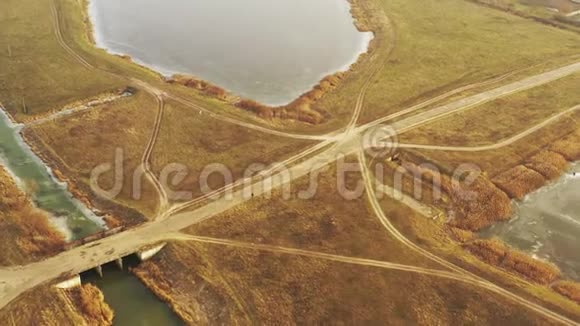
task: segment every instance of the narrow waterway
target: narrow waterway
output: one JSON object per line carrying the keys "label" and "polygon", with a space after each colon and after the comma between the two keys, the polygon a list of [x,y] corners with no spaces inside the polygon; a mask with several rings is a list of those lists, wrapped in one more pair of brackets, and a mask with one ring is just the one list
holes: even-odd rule
{"label": "narrow waterway", "polygon": [[89,282],[94,284],[100,288],[104,295],[106,303],[111,306],[115,313],[114,321],[114,325],[123,326],[156,326],[161,325],[165,326],[180,325],[184,324],[173,312],[168,305],[158,299],[156,295],[149,290],[143,283],[127,270],[132,266],[136,266],[139,262],[137,257],[131,256],[124,259],[124,271],[113,263],[103,266],[103,278],[99,277],[97,273],[93,271],[82,274],[83,282]]}
{"label": "narrow waterway", "polygon": [[[52,214],[55,225],[72,240],[82,238],[105,229],[104,223],[71,194],[67,189],[66,184],[59,183],[50,170],[31,150],[29,146],[24,142],[20,134],[21,126],[13,124],[0,107],[0,164],[5,165],[22,188],[29,193],[38,207]],[[116,312],[115,325],[182,325],[178,317],[143,284],[135,277],[126,271],[122,271],[114,265],[109,264],[104,267],[105,278],[101,279],[90,273],[84,276],[91,282],[96,283],[106,296],[106,300]],[[129,266],[137,264],[136,256],[126,260]]]}
{"label": "narrow waterway", "polygon": [[48,167],[33,153],[28,145],[23,140],[20,134],[21,127],[12,123],[2,108],[0,108],[0,164],[5,165],[24,191],[30,194],[33,200],[38,207],[53,215],[52,220],[59,229],[72,240],[85,237],[104,229],[105,225],[101,218],[96,216],[79,201],[72,196],[66,185],[58,182]]}
{"label": "narrow waterway", "polygon": [[556,263],[567,277],[580,281],[580,164],[575,164],[568,173],[556,182],[541,189],[529,195],[522,201],[515,204],[517,209],[515,218],[508,222],[495,225],[482,234],[487,237],[496,236],[513,246],[528,253],[537,258]]}
{"label": "narrow waterway", "polygon": [[225,88],[238,95],[271,105],[287,104],[309,90],[326,75],[345,70],[366,51],[373,33],[362,33],[357,30],[350,12],[350,5],[347,0],[246,0],[242,1],[222,0],[122,0],[91,0],[90,10],[93,21],[97,45],[113,53],[130,55],[137,61],[166,75],[181,73],[191,74]]}

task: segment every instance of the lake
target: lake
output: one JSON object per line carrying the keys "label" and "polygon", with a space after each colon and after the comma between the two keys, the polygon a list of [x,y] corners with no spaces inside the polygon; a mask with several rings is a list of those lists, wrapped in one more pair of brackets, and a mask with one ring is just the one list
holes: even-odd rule
{"label": "lake", "polygon": [[138,62],[167,76],[179,73],[189,74],[211,82],[228,90],[235,94],[273,106],[287,104],[317,84],[324,76],[347,69],[368,47],[373,34],[359,32],[355,27],[350,11],[350,4],[345,0],[248,0],[242,1],[220,0],[122,0],[92,0],[90,7],[97,46],[107,49],[112,53],[129,55]]}
{"label": "lake", "polygon": [[515,218],[508,222],[495,225],[482,234],[485,236],[496,236],[505,241],[514,247],[529,253],[535,257],[552,262],[559,266],[566,276],[580,281],[580,164],[575,164],[570,171],[558,181],[529,195],[522,201],[516,203],[517,212]]}

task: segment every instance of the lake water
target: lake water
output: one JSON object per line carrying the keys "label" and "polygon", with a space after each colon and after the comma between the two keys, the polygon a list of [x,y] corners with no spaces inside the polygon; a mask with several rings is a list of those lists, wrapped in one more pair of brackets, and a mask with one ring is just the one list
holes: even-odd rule
{"label": "lake water", "polygon": [[75,199],[67,189],[66,185],[58,182],[50,170],[31,150],[23,140],[20,134],[21,127],[12,123],[2,108],[0,108],[0,163],[8,168],[9,172],[13,175],[21,188],[26,189],[37,206],[53,215],[52,221],[71,239],[78,239],[103,230],[105,226],[104,222],[96,216],[79,201]]}
{"label": "lake water", "polygon": [[485,232],[483,236],[496,236],[519,249],[529,253],[538,258],[553,262],[560,267],[566,276],[580,281],[580,164],[575,164],[570,171],[557,182],[527,196],[523,201],[516,203],[517,210],[516,217],[511,221],[495,225]]}
{"label": "lake water", "polygon": [[239,95],[271,105],[287,104],[309,90],[325,76],[346,69],[355,62],[360,54],[366,52],[373,33],[361,33],[355,28],[348,0],[246,0],[242,1],[222,0],[92,0],[90,9],[95,29],[95,37],[97,45],[113,53],[130,55],[137,61],[164,74],[187,73],[209,81]]}

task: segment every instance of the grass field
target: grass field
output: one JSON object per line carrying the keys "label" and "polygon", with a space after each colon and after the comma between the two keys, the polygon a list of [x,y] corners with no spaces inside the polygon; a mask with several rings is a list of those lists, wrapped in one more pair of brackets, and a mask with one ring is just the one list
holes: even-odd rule
{"label": "grass field", "polygon": [[567,15],[573,12],[580,10],[580,4],[575,3],[571,0],[501,0],[497,1],[485,0],[473,0],[480,3],[488,5],[490,4],[498,10],[504,10],[516,15],[530,18],[543,23],[574,31],[580,33],[580,23],[577,18],[568,17]]}
{"label": "grass field", "polygon": [[77,63],[70,56],[59,44],[53,31],[53,23],[51,15],[51,0],[29,1],[7,0],[0,3],[0,64],[3,68],[0,72],[0,102],[12,115],[25,114],[37,114],[50,109],[58,108],[70,103],[123,87],[123,83],[118,79],[112,78],[104,74],[88,70]]}
{"label": "grass field", "polygon": [[[299,195],[310,189],[311,183],[310,178],[303,178],[294,182],[288,190],[289,198],[284,200],[285,190],[275,191],[271,199],[264,197],[258,198],[201,224],[193,226],[186,231],[192,234],[205,236],[296,248],[342,255],[404,263],[429,267],[433,267],[431,263],[410,252],[398,242],[388,236],[379,221],[368,207],[366,197],[362,196],[352,200],[346,200],[337,190],[337,165],[333,164],[326,169],[316,178],[317,186],[315,193],[311,199],[301,199]],[[361,179],[360,174],[354,172],[346,175],[346,185],[353,190]],[[411,213],[402,205],[392,205],[390,214],[402,216]],[[417,217],[412,215],[409,220]],[[355,165],[357,160],[351,160]]]}
{"label": "grass field", "polygon": [[[548,322],[511,303],[475,288],[439,279],[411,274],[336,263],[323,260],[186,243],[170,245],[160,256],[138,268],[137,273],[141,278],[149,281],[159,279],[171,280],[167,283],[161,283],[157,291],[162,291],[170,297],[180,299],[175,305],[192,324],[202,322],[251,323],[329,323],[338,319],[351,324],[370,323],[382,324],[386,322],[395,324],[498,323],[532,324]],[[217,315],[217,307],[221,307],[221,313]]]}
{"label": "grass field", "polygon": [[[194,198],[201,195],[200,184],[200,175],[206,166],[213,164],[222,164],[232,173],[233,181],[243,177],[244,171],[253,164],[263,164],[267,165],[282,161],[314,144],[310,141],[290,139],[276,136],[268,135],[229,123],[221,121],[197,110],[182,105],[173,101],[167,101],[157,145],[152,156],[152,168],[158,176],[163,170],[171,164],[178,164],[186,167],[187,175],[184,180],[174,185],[174,191],[187,191],[192,193]],[[213,175],[209,180],[209,184],[213,190],[223,186],[223,179],[218,175]]]}
{"label": "grass field", "polygon": [[[396,42],[393,53],[387,58],[387,54],[378,56],[385,64],[368,93],[362,121],[368,121],[396,111],[449,90],[557,58],[563,59],[579,52],[579,36],[573,33],[547,27],[537,23],[464,1],[449,0],[443,1],[402,1],[379,1],[380,7],[391,20],[397,36],[396,40],[385,39],[383,43]],[[322,100],[321,105],[338,117],[343,117],[351,110],[360,85],[356,81],[352,83],[347,82],[334,93]]]}
{"label": "grass field", "polygon": [[[410,273],[389,271],[279,253],[183,241],[170,243],[158,256],[136,268],[135,273],[188,323],[323,323],[338,319],[351,323],[421,323],[430,324],[455,322],[476,323],[546,323],[521,307],[475,287]],[[259,199],[185,230],[190,234],[263,245],[278,246],[434,268],[438,265],[418,255],[391,237],[367,206],[365,197],[351,201],[342,200],[336,189],[336,167],[331,167],[320,175],[318,191],[314,198],[283,200],[281,192],[275,192],[271,200]],[[524,296],[572,315],[579,313],[576,305],[545,287],[524,282],[502,271],[490,267],[471,256],[450,239],[441,225],[386,197],[381,203],[388,217],[407,236],[421,246]],[[297,181],[291,190],[293,195],[308,188],[308,177]],[[359,173],[351,173],[346,182],[351,190],[360,178]]]}
{"label": "grass field", "polygon": [[[469,110],[449,116],[408,132],[401,135],[399,139],[401,143],[451,146],[473,146],[490,145],[512,137],[560,113],[580,104],[580,93],[577,88],[580,83],[580,74],[575,74],[563,79],[522,92],[495,100],[475,107]],[[549,139],[530,136],[536,146],[549,143]],[[573,113],[561,120],[573,119]]]}
{"label": "grass field", "polygon": [[[141,200],[134,200],[132,194],[133,174],[141,162],[141,158],[152,130],[157,112],[157,105],[153,97],[143,92],[138,92],[135,96],[129,97],[76,114],[30,127],[24,134],[35,136],[43,144],[39,148],[45,148],[50,161],[79,187],[84,194],[94,198],[89,188],[91,171],[101,164],[114,163],[117,149],[122,150],[123,166],[123,188],[121,194],[116,199],[119,203],[134,209],[147,216],[151,215],[155,212],[157,204],[157,195],[151,185],[143,179],[143,191]],[[112,189],[115,176],[114,168],[100,178],[99,183],[103,189]],[[107,210],[107,206],[99,208]],[[127,213],[118,212],[123,216]]]}

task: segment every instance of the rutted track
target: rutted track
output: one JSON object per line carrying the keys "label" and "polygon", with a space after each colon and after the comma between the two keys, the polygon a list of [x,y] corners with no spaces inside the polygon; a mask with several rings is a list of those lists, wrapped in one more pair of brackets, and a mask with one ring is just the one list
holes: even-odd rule
{"label": "rutted track", "polygon": [[393,237],[413,251],[447,268],[468,279],[476,280],[483,283],[487,289],[494,292],[502,295],[541,315],[566,325],[577,325],[579,324],[559,314],[510,292],[446,260],[435,255],[413,243],[404,236],[398,230],[385,215],[382,209],[374,191],[374,178],[372,177],[367,164],[365,155],[363,151],[359,149],[359,162],[365,184],[365,188],[370,205],[382,224]]}
{"label": "rutted track", "polygon": [[198,236],[180,234],[173,237],[174,240],[189,241],[246,249],[293,255],[305,257],[323,259],[343,263],[408,272],[437,277],[456,281],[479,287],[514,301],[548,318],[554,319],[566,325],[576,325],[578,324],[564,317],[558,315],[554,315],[542,307],[528,301],[520,298],[486,280],[469,273],[465,275],[427,268],[362,258],[344,256],[325,253],[292,248],[270,245],[248,243],[232,240],[220,239]]}
{"label": "rutted track", "polygon": [[158,105],[158,111],[156,117],[155,123],[153,127],[153,131],[147,145],[141,161],[142,166],[147,178],[156,189],[159,196],[159,205],[158,214],[160,214],[168,208],[169,204],[169,200],[166,192],[163,186],[155,175],[151,169],[151,156],[158,138],[163,118],[165,105],[163,97],[158,94],[154,94]]}
{"label": "rutted track", "polygon": [[580,104],[557,114],[530,128],[509,138],[494,144],[489,145],[475,146],[470,147],[468,146],[442,146],[432,145],[410,144],[398,144],[397,148],[418,149],[444,151],[469,152],[473,152],[486,151],[498,149],[508,146],[540,130],[552,123],[567,115],[580,109]]}
{"label": "rutted track", "polygon": [[[102,240],[97,244],[85,245],[33,264],[16,268],[0,269],[0,273],[4,279],[0,284],[0,308],[25,290],[52,279],[64,273],[76,273],[115,259],[114,256],[127,254],[145,245],[163,238],[163,236],[208,219],[226,210],[252,199],[244,197],[241,191],[236,190],[232,200],[218,199],[191,212],[181,213],[173,211],[162,221],[153,221]],[[320,149],[329,144],[336,142],[341,144],[307,159],[289,168],[292,173],[290,180],[276,179],[284,172],[277,172],[265,177],[271,180],[269,188],[255,182],[251,185],[258,196],[308,174],[316,163],[329,164],[335,160],[337,154],[359,153],[359,158],[371,206],[389,233],[412,250],[438,263],[456,273],[444,272],[465,281],[470,280],[483,284],[487,289],[519,303],[537,313],[566,325],[578,325],[569,319],[507,291],[419,247],[404,237],[385,216],[375,195],[372,181],[360,143],[360,134],[376,124],[386,121],[386,118],[361,126],[343,134],[316,140],[323,140]],[[543,84],[563,77],[580,70],[580,62],[517,82],[436,108],[396,122],[398,129],[404,131],[496,98]],[[61,34],[57,10],[53,3],[52,11],[56,21],[55,26],[58,42],[86,68],[94,68],[67,46]],[[364,87],[358,95],[364,100]],[[202,108],[194,104],[194,108]]]}

